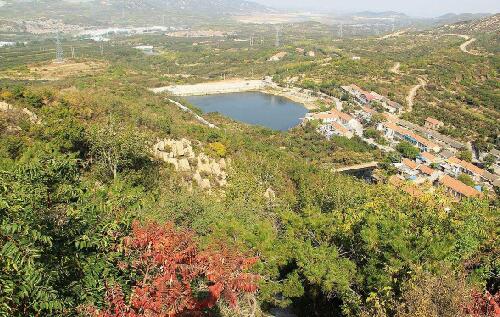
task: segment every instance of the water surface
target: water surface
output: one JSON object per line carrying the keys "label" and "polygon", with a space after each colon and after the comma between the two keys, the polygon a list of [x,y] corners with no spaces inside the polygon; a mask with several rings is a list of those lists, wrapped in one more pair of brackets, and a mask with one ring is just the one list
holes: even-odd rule
{"label": "water surface", "polygon": [[286,98],[267,94],[259,92],[243,92],[241,93],[233,93],[212,95],[200,96],[191,96],[184,98],[206,113],[211,112],[218,112],[232,119],[254,125],[264,126],[276,130],[285,131],[299,124],[308,111],[302,104],[294,102]]}

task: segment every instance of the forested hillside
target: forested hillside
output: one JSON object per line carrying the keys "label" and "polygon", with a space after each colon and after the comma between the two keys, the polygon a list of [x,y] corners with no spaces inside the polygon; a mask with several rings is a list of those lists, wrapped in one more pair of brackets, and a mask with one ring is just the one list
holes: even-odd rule
{"label": "forested hillside", "polygon": [[[15,109],[1,114],[1,262],[1,313],[8,316],[96,314],[100,316],[124,316],[115,309],[123,293],[126,316],[147,315],[144,304],[175,308],[178,313],[196,310],[222,314],[236,303],[244,310],[291,305],[306,315],[327,316],[389,315],[410,316],[415,309],[436,311],[436,316],[459,316],[473,299],[471,290],[495,289],[497,269],[496,252],[497,207],[484,201],[454,202],[439,194],[417,198],[412,198],[384,185],[370,185],[346,176],[336,175],[313,159],[321,141],[304,143],[295,155],[294,144],[308,133],[295,131],[293,141],[285,134],[233,124],[220,117],[212,117],[224,130],[214,130],[200,125],[161,99],[127,84],[112,87],[89,78],[75,82],[77,88],[69,83],[50,85],[3,85],[1,97]],[[189,185],[190,175],[177,172],[151,157],[150,149],[155,138],[187,138],[196,143],[195,151],[223,156],[231,162],[227,187],[205,191]],[[221,277],[213,277],[207,262],[184,278],[191,283],[209,283],[186,293],[182,283],[165,294],[141,293],[145,302],[137,302],[138,292],[169,276],[157,271],[151,276],[145,268],[158,266],[147,257],[162,255],[166,261],[182,261],[188,255],[199,261],[211,253],[228,260],[228,264],[217,269]],[[335,145],[330,156],[353,159],[360,154],[343,155],[350,149]],[[254,264],[229,280],[224,274],[243,268],[239,264],[244,258]],[[166,251],[166,243],[175,249],[176,242],[203,253],[199,255],[187,251]],[[27,107],[39,118],[32,122],[20,109]],[[143,249],[146,241],[160,244],[155,254],[149,248]],[[215,142],[222,144],[224,152],[211,152],[210,147]],[[174,298],[181,302],[173,306],[165,306]],[[173,272],[184,272],[181,267],[172,266]],[[189,230],[190,243],[184,230]]]}

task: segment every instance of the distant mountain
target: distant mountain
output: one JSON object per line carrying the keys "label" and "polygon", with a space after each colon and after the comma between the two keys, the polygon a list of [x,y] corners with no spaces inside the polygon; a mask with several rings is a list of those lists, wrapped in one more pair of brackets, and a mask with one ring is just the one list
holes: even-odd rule
{"label": "distant mountain", "polygon": [[124,6],[128,8],[153,9],[157,9],[171,11],[184,11],[204,13],[217,14],[235,13],[246,12],[266,11],[267,7],[250,1],[240,0],[124,0],[112,0],[108,2],[120,6]]}
{"label": "distant mountain", "polygon": [[135,24],[153,24],[163,20],[167,21],[172,24],[195,24],[208,18],[212,19],[226,15],[247,14],[257,14],[261,12],[270,12],[269,8],[251,1],[243,0],[61,0],[0,0],[6,2],[0,11],[0,18],[11,19],[28,19],[47,18],[60,19],[67,23],[84,25]]}
{"label": "distant mountain", "polygon": [[400,12],[391,11],[377,12],[368,11],[364,11],[362,12],[358,12],[352,15],[353,16],[366,18],[379,19],[407,19],[410,17],[405,14]]}
{"label": "distant mountain", "polygon": [[492,14],[486,13],[475,13],[477,14],[469,13],[457,14],[451,13],[450,13],[434,18],[435,22],[441,24],[449,24],[467,21],[475,20],[484,18],[492,16]]}

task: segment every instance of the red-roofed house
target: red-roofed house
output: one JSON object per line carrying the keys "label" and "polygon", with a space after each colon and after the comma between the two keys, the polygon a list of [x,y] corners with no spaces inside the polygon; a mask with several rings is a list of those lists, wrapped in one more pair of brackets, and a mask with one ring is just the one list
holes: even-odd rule
{"label": "red-roofed house", "polygon": [[438,120],[431,117],[428,117],[425,122],[425,127],[430,129],[437,130],[444,126],[444,124],[443,122]]}
{"label": "red-roofed house", "polygon": [[413,132],[399,126],[394,123],[390,122],[385,122],[380,125],[379,129],[383,130],[386,138],[400,140],[405,140],[418,147],[421,151],[426,152],[433,151],[437,153],[441,150],[440,146],[421,136],[416,134]]}
{"label": "red-roofed house", "polygon": [[447,191],[457,199],[466,198],[478,198],[482,196],[481,192],[471,187],[466,185],[460,181],[448,175],[443,175],[437,182],[444,187]]}

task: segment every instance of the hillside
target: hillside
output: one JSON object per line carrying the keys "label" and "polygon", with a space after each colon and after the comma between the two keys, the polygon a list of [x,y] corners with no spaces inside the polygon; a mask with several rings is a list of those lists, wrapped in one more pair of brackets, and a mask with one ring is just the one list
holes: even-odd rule
{"label": "hillside", "polygon": [[21,1],[12,0],[6,1],[0,12],[0,18],[9,19],[30,19],[45,18],[60,19],[68,23],[84,25],[102,25],[138,23],[148,25],[157,25],[165,19],[169,22],[183,23],[202,22],[193,17],[211,18],[237,14],[242,12],[249,13],[269,12],[268,8],[250,1],[239,0],[132,0],[84,1],[80,2],[66,1]]}
{"label": "hillside", "polygon": [[495,14],[495,15],[482,18],[459,22],[442,26],[437,30],[445,32],[454,32],[462,34],[490,33],[493,34],[500,32],[500,13]]}

